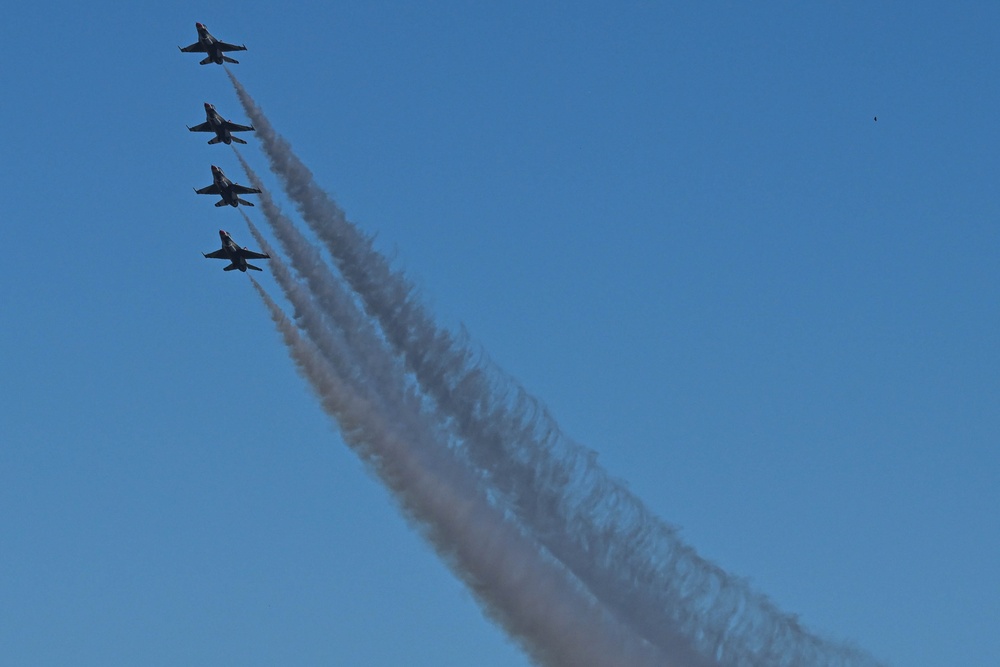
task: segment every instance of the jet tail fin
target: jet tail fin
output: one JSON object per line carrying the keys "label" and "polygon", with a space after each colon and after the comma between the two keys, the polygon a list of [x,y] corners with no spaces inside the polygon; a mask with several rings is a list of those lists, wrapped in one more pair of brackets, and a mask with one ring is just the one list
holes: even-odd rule
{"label": "jet tail fin", "polygon": [[253,270],[258,271],[262,271],[262,269],[261,268],[251,264],[247,263],[247,268]]}
{"label": "jet tail fin", "polygon": [[247,142],[246,141],[235,136],[233,136],[232,139],[233,142],[241,144],[247,144]]}
{"label": "jet tail fin", "polygon": [[239,64],[239,61],[224,55],[223,54],[222,59],[226,62],[234,64]]}
{"label": "jet tail fin", "polygon": [[248,201],[241,198],[237,198],[237,201],[241,204],[247,206],[253,207],[256,206],[252,203]]}

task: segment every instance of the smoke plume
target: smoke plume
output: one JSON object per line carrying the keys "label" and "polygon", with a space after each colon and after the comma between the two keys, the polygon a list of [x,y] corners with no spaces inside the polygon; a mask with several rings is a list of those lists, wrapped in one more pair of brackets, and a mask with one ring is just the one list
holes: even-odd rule
{"label": "smoke plume", "polygon": [[[593,452],[563,434],[544,406],[464,339],[438,327],[414,295],[413,285],[373,248],[372,240],[347,220],[343,212],[320,187],[235,77],[229,73],[242,105],[253,122],[273,172],[307,224],[331,255],[344,281],[359,297],[367,315],[377,322],[382,335],[401,359],[432,406],[438,430],[447,430],[458,445],[456,453],[471,465],[490,491],[544,549],[539,551],[539,559],[549,553],[583,583],[594,597],[632,629],[681,667],[723,666],[876,667],[879,663],[859,649],[823,639],[801,627],[796,618],[777,609],[767,598],[702,557],[681,541],[672,527],[652,513],[625,486],[600,467]],[[405,379],[396,378],[399,387],[405,386]]]}
{"label": "smoke plume", "polygon": [[[440,556],[476,595],[488,615],[509,632],[538,663],[555,667],[618,665],[652,666],[663,664],[663,657],[610,616],[554,559],[544,557],[537,545],[487,501],[465,469],[440,448],[424,441],[424,434],[399,431],[394,419],[340,378],[325,354],[303,337],[258,283],[251,278],[299,369],[318,396],[325,411],[339,424],[344,440],[368,463],[393,493],[407,517],[419,528]],[[277,271],[286,272],[281,260],[272,256],[272,266],[282,265]]]}

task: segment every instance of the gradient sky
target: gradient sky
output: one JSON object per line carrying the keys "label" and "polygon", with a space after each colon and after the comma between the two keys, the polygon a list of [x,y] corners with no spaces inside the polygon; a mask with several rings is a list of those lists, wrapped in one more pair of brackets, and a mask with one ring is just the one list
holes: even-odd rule
{"label": "gradient sky", "polygon": [[[222,69],[176,49],[194,41],[197,20],[222,40],[248,44],[234,72],[337,201],[414,280],[442,324],[466,329],[497,362],[546,403],[569,435],[598,451],[601,460],[704,556],[740,576],[822,636],[852,641],[895,667],[1000,665],[1000,489],[1000,364],[997,75],[996,3],[614,3],[214,3],[177,2],[158,9],[100,1],[12,5],[0,30],[0,181],[4,192],[0,377],[0,656],[12,665],[528,665],[400,516],[388,494],[345,447],[298,375],[248,280],[199,254],[217,249],[219,228],[253,244],[239,213],[191,192],[211,181],[211,163],[246,183],[232,151],[184,128],[204,121],[203,101],[237,122],[246,121]],[[252,141],[240,150],[262,174],[267,164]]]}

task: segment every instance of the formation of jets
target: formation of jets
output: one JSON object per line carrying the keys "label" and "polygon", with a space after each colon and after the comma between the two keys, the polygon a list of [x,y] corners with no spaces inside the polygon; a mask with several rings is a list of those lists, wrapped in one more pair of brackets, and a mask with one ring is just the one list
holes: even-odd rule
{"label": "formation of jets", "polygon": [[[255,205],[240,196],[258,193],[262,190],[233,183],[218,166],[211,165],[213,183],[194,191],[198,194],[221,196],[215,207],[229,206],[236,207],[240,204],[251,207]],[[246,141],[233,135],[233,133],[256,131],[252,125],[241,125],[222,117],[213,105],[205,102],[206,122],[187,128],[192,132],[212,132],[215,136],[207,144],[223,143],[230,146],[233,142],[246,145]],[[246,46],[229,44],[214,38],[203,23],[195,23],[199,41],[185,47],[178,47],[183,52],[195,52],[208,54],[199,64],[203,65],[213,62],[217,64],[229,63],[238,64],[237,60],[223,54],[227,52],[246,50]],[[262,269],[249,263],[248,259],[270,259],[268,254],[255,252],[237,245],[227,231],[219,230],[222,248],[202,255],[207,258],[229,260],[229,265],[224,267],[224,271],[238,270],[244,273],[248,270],[261,271]]]}

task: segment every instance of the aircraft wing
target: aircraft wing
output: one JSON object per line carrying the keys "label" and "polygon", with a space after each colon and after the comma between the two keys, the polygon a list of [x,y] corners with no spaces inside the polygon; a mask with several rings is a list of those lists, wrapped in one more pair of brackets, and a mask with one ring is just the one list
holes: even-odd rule
{"label": "aircraft wing", "polygon": [[214,131],[211,127],[207,121],[193,127],[188,127],[189,131],[196,132],[212,132]]}
{"label": "aircraft wing", "polygon": [[219,187],[214,183],[210,185],[200,189],[195,190],[197,194],[221,195]]}
{"label": "aircraft wing", "polygon": [[230,189],[233,193],[238,194],[257,194],[262,193],[260,189],[240,185],[233,183]]}
{"label": "aircraft wing", "polygon": [[222,259],[229,259],[229,258],[224,249],[220,249],[210,253],[203,253],[205,258]]}
{"label": "aircraft wing", "polygon": [[246,126],[237,124],[227,120],[225,124],[227,128],[230,132],[251,131],[256,131],[252,126]]}
{"label": "aircraft wing", "polygon": [[183,52],[206,52],[205,48],[200,42],[196,42],[186,47],[177,47]]}
{"label": "aircraft wing", "polygon": [[246,259],[268,259],[271,257],[269,255],[255,252],[249,250],[245,248],[240,248],[240,255]]}
{"label": "aircraft wing", "polygon": [[218,50],[222,52],[238,51],[247,50],[247,47],[244,45],[235,45],[218,41],[216,41],[215,45]]}

